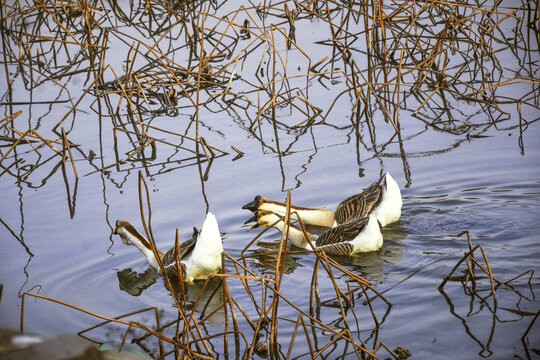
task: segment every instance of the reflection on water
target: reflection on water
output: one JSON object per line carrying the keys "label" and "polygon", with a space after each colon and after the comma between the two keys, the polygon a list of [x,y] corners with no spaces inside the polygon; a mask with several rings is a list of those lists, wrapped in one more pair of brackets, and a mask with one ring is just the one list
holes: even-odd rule
{"label": "reflection on water", "polygon": [[[171,281],[171,284],[178,299],[185,299],[190,305],[185,309],[197,311],[202,318],[207,314],[212,314],[208,323],[212,326],[219,326],[224,320],[224,311],[220,308],[223,304],[223,290],[220,278],[212,278],[205,287],[205,281],[196,281],[192,284],[185,283],[182,289],[177,281]],[[144,272],[138,273],[130,268],[124,269],[117,272],[119,287],[122,290],[133,296],[139,296],[160,278],[159,273],[149,266]],[[193,307],[196,303],[197,307]],[[162,284],[166,287],[165,283]]]}
{"label": "reflection on water", "polygon": [[284,274],[292,274],[297,267],[302,267],[301,260],[300,262],[301,257],[292,255],[288,251],[284,259],[279,257],[279,249],[280,245],[279,241],[272,242],[258,241],[255,248],[250,250],[245,257],[248,258],[254,258],[255,260],[253,263],[254,266],[261,268],[263,274],[270,275],[274,272],[279,258],[282,263]]}
{"label": "reflection on water", "polygon": [[[374,281],[382,279],[384,274],[383,269],[385,261],[391,264],[398,264],[404,252],[403,245],[400,241],[386,239],[381,250],[368,253],[361,253],[350,256],[330,256],[341,265],[347,267],[357,274]],[[260,241],[256,243],[257,248],[250,250],[248,257],[255,259],[254,265],[270,271],[267,272],[263,270],[264,274],[269,275],[273,274],[278,260],[279,240],[272,242]],[[283,268],[284,274],[293,274],[298,267],[311,266],[311,262],[309,252],[302,251],[292,246],[284,258]],[[304,261],[310,265],[303,265]]]}
{"label": "reflection on water", "polygon": [[149,267],[142,273],[138,273],[134,271],[130,268],[125,269],[117,272],[117,275],[120,289],[128,293],[133,296],[138,296],[142,294],[142,292],[155,283],[157,278],[160,276],[158,272],[153,269],[154,268]]}
{"label": "reflection on water", "polygon": [[[333,259],[337,261],[340,265],[345,266],[360,275],[374,281],[382,279],[384,274],[383,269],[385,262],[395,265],[399,263],[404,253],[403,245],[403,241],[406,237],[406,230],[399,222],[389,225],[383,229],[383,234],[384,240],[383,247],[377,251],[365,253],[358,253],[351,256],[328,255]],[[291,244],[284,259],[280,259],[279,256],[281,233],[277,232],[279,236],[276,240],[275,231],[270,228],[261,233],[257,238],[264,235],[263,239],[256,242],[256,247],[252,246],[244,257],[254,259],[253,265],[269,271],[262,270],[263,274],[270,275],[274,272],[279,258],[284,274],[293,274],[297,267],[312,266],[310,252],[298,248]],[[305,228],[308,233],[319,235],[328,230],[328,228],[314,225],[306,225]],[[271,242],[264,240],[268,239],[275,239]],[[306,261],[308,265],[302,264]],[[295,225],[299,226],[296,222]]]}
{"label": "reflection on water", "polygon": [[[439,286],[439,291],[448,304],[449,312],[460,321],[466,333],[480,348],[478,355],[485,358],[494,354],[491,348],[497,323],[518,322],[528,317],[534,317],[537,313],[520,310],[520,303],[532,301],[530,295],[534,296],[531,281],[534,271],[530,270],[503,282],[492,275],[489,263],[481,246],[476,246],[467,253],[465,260],[467,269],[461,271],[462,275],[452,276],[451,272]],[[446,281],[459,283],[462,287],[463,295],[469,298],[457,298],[453,300],[445,291]],[[474,252],[477,248],[481,249],[484,262],[475,259]],[[520,290],[522,281],[528,279],[528,289]],[[482,331],[476,330],[478,319],[482,319]],[[523,340],[525,333],[521,338],[526,353],[528,354],[528,347]],[[503,291],[507,292],[501,300],[497,295]],[[474,274],[476,268],[476,273],[484,271],[484,276]],[[484,335],[489,328],[488,336]],[[516,288],[512,282],[518,283]],[[490,318],[490,323],[484,320]]]}

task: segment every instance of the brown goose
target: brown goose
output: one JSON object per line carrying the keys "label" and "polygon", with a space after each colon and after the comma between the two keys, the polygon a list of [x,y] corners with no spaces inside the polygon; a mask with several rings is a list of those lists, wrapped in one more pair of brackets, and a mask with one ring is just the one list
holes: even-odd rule
{"label": "brown goose", "polygon": [[[197,279],[204,279],[218,271],[221,267],[221,254],[223,251],[222,242],[216,218],[212,213],[208,213],[200,232],[195,228],[191,239],[186,241],[179,245],[181,264],[181,269],[184,281],[191,283]],[[124,244],[136,246],[146,257],[151,267],[160,271],[160,267],[149,242],[127,221],[121,220],[116,221],[116,228],[114,233],[120,236]],[[157,251],[168,277],[177,277],[176,247],[173,247],[165,253]]]}
{"label": "brown goose", "polygon": [[[380,249],[383,243],[383,239],[378,222],[374,216],[368,216],[354,219],[344,224],[332,228],[319,235],[307,233],[309,239],[317,249],[323,250],[329,254],[340,255],[350,255],[361,252],[368,252]],[[250,230],[256,227],[273,227],[283,232],[285,225],[283,219],[278,215],[269,211],[259,210],[255,212],[254,219],[257,223]],[[289,240],[297,247],[308,250],[312,250],[311,246],[308,242],[302,230],[294,225],[290,225],[289,230]],[[246,223],[252,221],[250,218]]]}
{"label": "brown goose", "polygon": [[[334,211],[320,209],[291,206],[291,215],[295,220],[299,216],[305,224],[330,227],[344,224],[353,219],[373,214],[383,227],[400,219],[402,202],[400,188],[388,172],[378,180],[368,187],[362,193],[351,196],[341,202]],[[286,213],[286,204],[264,198],[258,194],[253,201],[241,207],[253,211],[260,210],[273,212],[282,216]]]}

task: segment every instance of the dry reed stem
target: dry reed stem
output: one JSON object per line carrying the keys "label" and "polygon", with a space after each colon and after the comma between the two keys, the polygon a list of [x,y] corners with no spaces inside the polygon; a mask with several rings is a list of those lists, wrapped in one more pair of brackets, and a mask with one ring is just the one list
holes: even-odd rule
{"label": "dry reed stem", "polygon": [[[151,223],[151,207],[148,187],[141,171],[139,171],[139,196],[141,220],[143,224],[147,238],[150,242],[152,250],[160,268],[161,273],[164,277],[167,287],[171,295],[175,302],[180,315],[188,328],[191,332],[190,322],[186,317],[175,293],[170,280],[161,261],[152,232]],[[142,186],[143,184],[146,196],[146,202],[148,210],[148,226],[144,214],[143,198],[142,193]],[[200,337],[203,338],[203,334],[197,322],[192,317],[195,327]],[[207,342],[203,340],[202,342],[205,347],[207,352],[211,354],[211,349]]]}
{"label": "dry reed stem", "polygon": [[534,270],[532,269],[530,269],[521,274],[516,276],[517,277],[512,278],[509,280],[508,280],[503,284],[507,284],[523,276],[528,273],[530,273],[529,279],[528,282],[530,284],[534,275]]}
{"label": "dry reed stem", "polygon": [[[492,295],[495,309],[497,309],[497,303],[496,291],[499,286],[507,285],[509,289],[514,289],[508,284],[512,281],[528,273],[532,273],[529,279],[529,285],[534,271],[530,270],[523,273],[505,282],[500,281],[492,274],[491,266],[481,245],[477,245],[473,247],[470,233],[468,230],[456,235],[459,237],[466,233],[469,250],[455,265],[449,273],[443,280],[439,286],[439,291],[443,292],[443,289],[446,284],[451,278],[453,274],[465,260],[467,267],[467,271],[464,276],[465,280],[462,285],[466,287],[469,279],[471,279],[472,288],[471,293],[479,298],[483,303]],[[488,276],[490,281],[490,293],[485,297],[481,297],[478,293],[485,290],[477,290],[477,279],[474,273],[474,267],[476,266]],[[480,249],[486,268],[475,259],[474,255],[475,249]],[[497,282],[497,287],[495,286],[495,282]],[[493,310],[494,315],[496,310]]]}
{"label": "dry reed stem", "polygon": [[81,102],[87,93],[94,87],[98,80],[100,80],[104,72],[108,67],[108,66],[103,69],[103,70],[95,79],[92,83],[83,93],[68,112],[64,116],[53,128],[52,130],[54,131],[67,119],[69,115],[75,111],[77,107]]}
{"label": "dry reed stem", "polygon": [[[278,296],[284,300],[287,304],[293,308],[302,315],[308,318],[313,322],[316,323],[327,331],[339,336],[339,333],[325,324],[308,314],[297,306],[280,292],[273,287],[267,285],[266,287],[273,292]],[[359,345],[350,338],[345,339],[357,348],[366,353],[372,356],[374,355],[363,347]]]}
{"label": "dry reed stem", "polygon": [[[291,199],[290,192],[288,190],[286,202],[286,215],[284,221],[286,225],[281,237],[275,271],[275,290],[279,292],[283,274],[281,264],[282,256],[284,264],[284,257],[286,256],[289,233],[288,233],[290,225],[290,201]],[[278,315],[277,317],[279,302],[279,297],[275,297],[271,305],[272,311],[270,333],[270,356],[273,356],[275,347],[276,343],[277,345]]]}
{"label": "dry reed stem", "polygon": [[13,122],[18,116],[22,114],[22,112],[20,109],[19,111],[15,113],[8,116],[2,120],[1,119],[0,123],[4,123],[4,124],[0,126],[0,130],[1,130],[9,124]]}
{"label": "dry reed stem", "polygon": [[393,352],[384,342],[380,342],[376,347],[374,350],[374,354],[375,353],[382,347],[387,350],[389,354],[395,358],[395,359],[399,360],[403,359],[402,358]]}
{"label": "dry reed stem", "polygon": [[[10,127],[9,130],[10,130],[21,136],[37,139],[50,143],[56,144],[59,145],[63,145],[63,141],[58,141],[42,137],[36,135],[34,130],[28,130],[28,131],[24,133],[14,128]],[[73,145],[72,143],[68,141],[71,145],[72,146],[76,146],[78,145]],[[32,141],[30,141],[29,144],[30,146]]]}
{"label": "dry reed stem", "polygon": [[[392,305],[380,294],[374,289],[371,286],[367,281],[357,275],[350,272],[340,266],[331,259],[327,257],[325,253],[318,251],[310,241],[300,218],[299,222],[305,234],[306,238],[311,245],[318,258],[317,264],[320,262],[326,270],[328,274],[336,292],[343,319],[347,325],[344,305],[341,301],[341,297],[347,301],[348,306],[352,307],[351,299],[346,296],[340,289],[332,273],[331,267],[333,266],[341,271],[348,274],[353,279],[359,283],[365,293],[363,285],[367,286],[371,289],[390,306]],[[287,238],[287,230],[284,229],[280,243],[280,249],[278,252],[278,262],[280,258],[279,254],[282,252],[282,244]],[[370,308],[375,324],[379,323],[374,313],[370,302],[369,304]],[[315,270],[312,279],[312,294],[316,277]],[[310,297],[310,309],[313,309],[312,297]],[[286,215],[277,221],[280,221],[287,219]],[[279,261],[276,265],[276,269],[279,269]],[[286,199],[290,202],[290,198]],[[257,236],[256,239],[260,237],[261,236]],[[273,227],[271,226],[267,228]],[[308,314],[302,313],[306,315]],[[362,351],[366,349],[362,349]]]}
{"label": "dry reed stem", "polygon": [[42,295],[25,292],[22,297],[21,304],[21,318],[20,329],[21,333],[24,333],[24,300],[26,295],[45,300],[65,306],[95,317],[108,321],[129,326],[134,326],[139,328],[169,343],[182,347],[182,345],[177,343],[172,339],[167,337],[162,334],[151,329],[139,323],[133,321],[129,322],[123,321],[115,318],[111,318],[101,315],[94,313],[90,311],[62,301],[47,297]]}
{"label": "dry reed stem", "polygon": [[440,284],[438,288],[442,289],[453,274],[457,269],[461,263],[473,253],[480,245],[476,245],[472,249],[465,253],[465,254],[456,264],[449,273],[443,280]]}
{"label": "dry reed stem", "polygon": [[535,315],[531,321],[527,328],[523,334],[521,338],[522,342],[525,342],[525,339],[528,335],[530,331],[540,314],[540,310],[538,311],[537,311]]}
{"label": "dry reed stem", "polygon": [[27,135],[30,134],[31,130],[28,130],[28,131],[21,135],[22,136],[18,139],[16,141],[4,155],[0,160],[0,165],[15,148],[20,142],[24,140],[33,148],[35,152],[39,154],[39,151],[34,147],[31,144],[26,138]]}
{"label": "dry reed stem", "polygon": [[[125,314],[115,317],[116,320],[144,312],[154,310],[154,314],[156,321],[156,329],[158,330],[160,329],[159,320],[159,315],[157,307],[149,307],[142,309],[138,310]],[[105,321],[86,329],[80,331],[76,334],[90,341],[98,344],[102,344],[103,342],[92,339],[85,336],[83,334],[105,325],[111,322],[110,320],[105,320]],[[131,324],[128,325],[131,327]]]}
{"label": "dry reed stem", "polygon": [[295,324],[295,326],[291,340],[289,344],[289,348],[286,357],[286,359],[289,359],[291,354],[296,337],[297,332],[299,324],[300,324],[301,315],[299,315]]}
{"label": "dry reed stem", "polygon": [[204,26],[206,18],[207,9],[207,5],[205,4],[203,12],[198,15],[200,16],[202,15],[201,35],[200,44],[199,63],[197,76],[196,99],[195,105],[196,127],[196,134],[195,139],[199,141],[199,114],[200,94],[201,76],[203,68],[204,41]]}
{"label": "dry reed stem", "polygon": [[[113,68],[112,67],[110,68],[118,83],[121,89],[122,93],[122,94],[126,99],[138,122],[140,126],[142,131],[143,137],[146,137],[146,132],[141,120],[138,114],[135,110],[135,108],[132,102],[120,80]],[[117,108],[117,110],[119,110],[121,103],[121,99],[124,97],[120,97]]]}
{"label": "dry reed stem", "polygon": [[[303,315],[308,317],[313,321],[314,321],[324,328],[328,330],[326,331],[332,331],[333,333],[333,329],[328,329],[328,327],[321,323],[317,321],[309,315],[297,307],[289,300],[280,293],[275,290],[276,289],[270,288],[273,291],[278,295],[284,299],[287,303],[298,311]],[[336,333],[340,336],[341,336],[344,334]],[[363,351],[366,349],[362,348],[360,349]],[[353,340],[349,340],[347,341],[351,341]],[[354,345],[357,346],[357,344]]]}

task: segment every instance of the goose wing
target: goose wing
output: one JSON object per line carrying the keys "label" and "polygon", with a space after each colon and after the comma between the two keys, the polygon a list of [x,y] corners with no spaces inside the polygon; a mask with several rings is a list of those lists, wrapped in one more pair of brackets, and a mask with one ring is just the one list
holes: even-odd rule
{"label": "goose wing", "polygon": [[199,231],[196,227],[193,227],[193,231],[192,238],[188,240],[187,240],[179,245],[180,251],[180,255],[181,259],[184,259],[191,255],[192,252],[195,246],[198,236],[200,232]]}
{"label": "goose wing", "polygon": [[[176,261],[177,257],[176,252],[176,247],[173,247],[164,254],[161,259],[165,269],[168,275],[173,276],[177,276],[177,270]],[[180,260],[184,260],[191,255],[196,243],[199,232],[194,226],[193,230],[193,234],[191,239],[187,240],[179,245],[180,256]],[[183,275],[185,272],[185,265],[181,263]]]}
{"label": "goose wing", "polygon": [[334,213],[335,219],[338,224],[344,224],[353,219],[359,217],[367,216],[374,207],[376,207],[382,198],[382,188],[381,183],[384,177],[383,175],[377,182],[372,184],[361,193],[349,197],[342,201],[336,208]]}
{"label": "goose wing", "polygon": [[349,255],[353,253],[354,247],[351,243],[345,242],[346,243],[341,243],[325,245],[325,246],[318,247],[318,249],[323,250],[328,254],[335,255]]}
{"label": "goose wing", "polygon": [[367,225],[369,221],[369,217],[360,217],[362,218],[355,219],[342,225],[332,228],[321,234],[316,240],[317,248],[321,248],[327,245],[333,245],[345,243],[354,239]]}

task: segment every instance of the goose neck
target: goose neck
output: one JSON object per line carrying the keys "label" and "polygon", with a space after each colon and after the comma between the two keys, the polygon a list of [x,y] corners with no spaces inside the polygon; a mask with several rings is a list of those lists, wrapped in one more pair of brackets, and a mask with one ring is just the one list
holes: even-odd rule
{"label": "goose neck", "polygon": [[[296,246],[305,249],[311,249],[311,248],[302,230],[295,226],[291,224],[288,228],[288,232],[289,240]],[[283,219],[276,224],[275,223],[274,227],[279,230],[283,233],[285,229],[285,225]]]}
{"label": "goose neck", "polygon": [[159,270],[159,265],[155,256],[148,241],[138,233],[134,234],[124,229],[119,230],[119,235],[124,236],[132,244],[140,250],[146,258],[148,262],[154,269]]}

